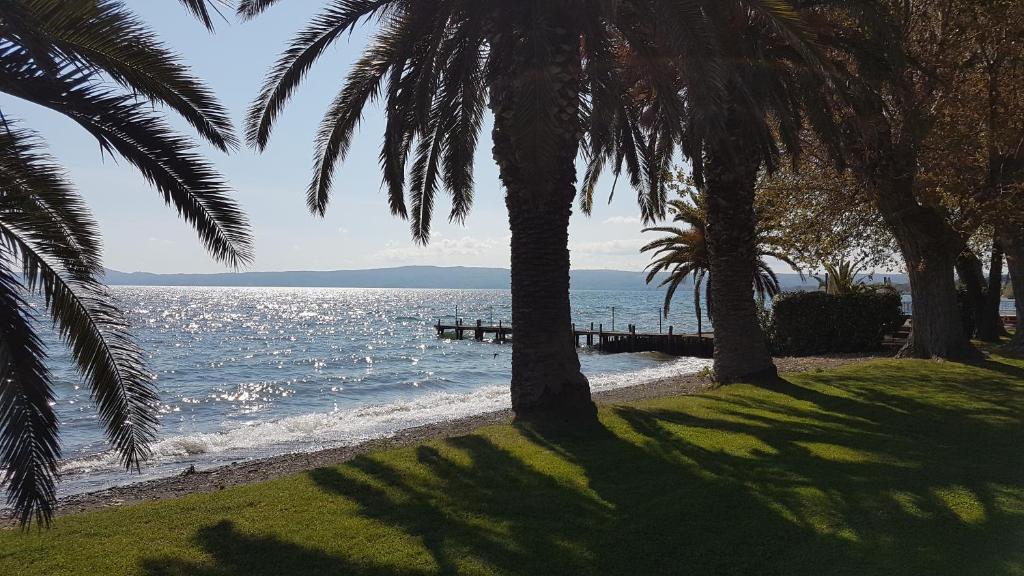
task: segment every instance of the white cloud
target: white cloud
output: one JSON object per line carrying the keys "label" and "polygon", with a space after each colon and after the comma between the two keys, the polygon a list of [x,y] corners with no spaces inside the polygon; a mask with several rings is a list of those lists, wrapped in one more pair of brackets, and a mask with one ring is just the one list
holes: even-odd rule
{"label": "white cloud", "polygon": [[635,217],[616,216],[605,219],[602,224],[617,225],[635,225],[639,226],[641,223],[640,217]]}
{"label": "white cloud", "polygon": [[631,255],[638,254],[640,249],[645,243],[644,238],[634,238],[632,239],[620,239],[603,241],[575,243],[570,245],[570,249],[573,254],[606,255]]}
{"label": "white cloud", "polygon": [[435,239],[425,246],[415,244],[399,245],[389,242],[387,248],[378,252],[374,255],[374,259],[381,259],[391,262],[407,262],[428,263],[442,261],[454,257],[477,257],[486,255],[508,246],[508,239],[484,238],[477,238],[466,236],[459,239],[441,238]]}

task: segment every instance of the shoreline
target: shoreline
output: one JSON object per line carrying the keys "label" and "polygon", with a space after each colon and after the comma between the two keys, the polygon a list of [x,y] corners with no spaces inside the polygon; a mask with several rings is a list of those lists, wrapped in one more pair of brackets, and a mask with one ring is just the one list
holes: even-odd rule
{"label": "shoreline", "polygon": [[[485,413],[403,429],[390,436],[356,444],[308,452],[291,453],[232,463],[207,469],[187,472],[176,475],[114,486],[106,489],[63,497],[58,502],[55,517],[217,491],[227,488],[261,482],[322,467],[338,465],[360,455],[377,450],[409,446],[428,440],[464,435],[484,426],[511,422],[511,408],[500,411]],[[593,393],[594,402],[605,405],[700,393],[714,388],[716,384],[706,375],[698,373],[679,377],[666,378]],[[800,358],[776,358],[775,363],[780,373],[793,373],[832,368],[885,357],[876,355],[832,355]],[[0,528],[14,525],[14,518],[0,516]]]}

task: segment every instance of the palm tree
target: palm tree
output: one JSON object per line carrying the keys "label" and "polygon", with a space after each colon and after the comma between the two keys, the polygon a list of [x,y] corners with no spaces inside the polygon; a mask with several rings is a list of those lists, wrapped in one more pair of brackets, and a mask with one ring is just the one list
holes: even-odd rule
{"label": "palm tree", "polygon": [[[830,106],[820,89],[830,78],[811,40],[816,34],[802,11],[795,10],[789,2],[772,2],[773,18],[765,17],[766,3],[721,3],[704,7],[704,15],[714,23],[717,56],[710,77],[679,77],[673,86],[655,86],[643,75],[636,79],[637,116],[652,124],[650,144],[644,154],[648,162],[662,167],[671,161],[677,139],[691,164],[693,182],[707,199],[706,242],[713,281],[709,290],[709,305],[715,309],[715,373],[720,382],[775,377],[776,371],[761,330],[753,294],[757,265],[757,228],[754,210],[755,184],[760,174],[776,170],[785,151],[797,165],[803,135],[809,131],[818,136],[834,159],[839,159],[838,133]],[[675,134],[666,118],[675,118],[674,102],[662,95],[667,90],[681,91],[684,101],[682,134]],[[683,56],[679,66],[684,70],[706,64]],[[606,160],[616,156],[611,146],[602,150]],[[647,102],[652,93],[661,100]],[[812,2],[808,14],[817,9]]]}
{"label": "palm tree", "polygon": [[[317,140],[314,174],[306,200],[316,215],[326,211],[336,164],[344,159],[366,104],[383,99],[387,120],[380,159],[392,213],[410,220],[414,239],[427,243],[437,190],[443,184],[452,199],[451,221],[463,221],[473,201],[473,159],[487,106],[493,112],[492,149],[504,189],[511,231],[512,311],[516,334],[513,350],[511,396],[518,419],[544,415],[593,417],[595,412],[570,333],[568,224],[576,191],[576,159],[581,149],[596,160],[584,184],[584,204],[608,159],[616,175],[625,168],[638,194],[645,221],[663,217],[666,193],[661,175],[666,164],[660,152],[681,137],[686,97],[697,95],[715,102],[725,91],[718,80],[720,5],[749,6],[746,2],[651,0],[334,0],[292,42],[275,65],[248,118],[247,140],[259,149],[265,148],[277,116],[307,71],[328,46],[365,19],[374,20],[379,30],[325,114]],[[646,119],[634,115],[632,82],[638,71],[655,90],[652,97],[660,112]],[[782,2],[753,3],[761,21],[791,33],[794,27]],[[244,0],[238,5],[242,17],[254,17],[277,0]],[[692,89],[684,95],[677,90],[681,78]],[[667,139],[652,137],[659,131],[671,134]]]}
{"label": "palm tree", "polygon": [[[707,246],[707,236],[706,203],[700,194],[690,191],[685,198],[669,201],[669,211],[673,216],[673,221],[685,224],[686,228],[676,226],[647,228],[643,232],[659,232],[669,234],[640,248],[642,252],[654,251],[645,281],[650,285],[661,273],[668,273],[658,286],[667,288],[664,303],[664,314],[667,319],[670,312],[671,302],[678,287],[688,278],[693,277],[693,299],[699,334],[703,333],[700,291],[706,286],[705,297],[709,304],[708,319],[714,319],[710,296],[712,283],[710,258]],[[767,235],[759,233],[758,252],[754,277],[754,292],[762,303],[780,293],[781,289],[777,276],[764,259],[768,255],[786,262],[796,269],[795,264],[784,255],[768,247]]]}
{"label": "palm tree", "polygon": [[[732,41],[724,46],[730,73],[725,108],[711,128],[691,134],[692,145],[686,153],[694,164],[697,183],[707,194],[707,242],[714,281],[711,285],[710,304],[715,309],[715,376],[722,382],[761,377],[774,378],[776,371],[762,331],[751,289],[758,276],[758,233],[754,209],[755,185],[760,172],[774,172],[781,159],[782,150],[788,152],[796,165],[799,156],[801,130],[807,124],[830,145],[830,149],[838,158],[838,149],[833,143],[838,131],[832,124],[832,115],[818,93],[823,77],[813,52],[783,35],[766,33],[765,24],[753,14],[740,15],[730,20],[733,25]],[[703,112],[696,107],[692,114],[698,117]],[[794,11],[790,16],[799,21]],[[701,126],[695,117],[694,125]]]}
{"label": "palm tree", "polygon": [[[0,111],[0,462],[9,503],[24,524],[33,520],[48,523],[52,516],[60,447],[46,352],[36,331],[37,313],[25,294],[39,295],[47,313],[89,385],[108,438],[129,470],[146,458],[156,425],[154,379],[145,368],[142,352],[129,335],[125,318],[101,283],[103,273],[99,232],[84,202],[46,151],[41,137]],[[118,155],[134,165],[176,211],[192,224],[214,257],[234,266],[250,260],[248,225],[219,174],[194,151],[194,142],[171,129],[153,110],[154,105],[166,105],[187,120],[203,138],[222,151],[236,147],[228,115],[212,95],[122,2],[110,0],[0,0],[0,92],[54,110],[74,121],[96,138],[103,152]]]}
{"label": "palm tree", "polygon": [[[862,261],[852,261],[842,260],[838,262],[827,262],[823,264],[825,271],[825,277],[814,276],[819,283],[819,287],[824,288],[828,294],[843,295],[864,291],[868,288],[864,278],[858,279],[858,276],[863,275]],[[873,277],[873,272],[866,276],[866,280]]]}

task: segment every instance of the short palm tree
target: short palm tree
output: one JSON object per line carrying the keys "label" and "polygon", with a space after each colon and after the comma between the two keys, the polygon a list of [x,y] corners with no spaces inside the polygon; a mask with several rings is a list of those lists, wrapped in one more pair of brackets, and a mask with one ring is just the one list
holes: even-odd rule
{"label": "short palm tree", "polygon": [[[90,387],[108,438],[128,468],[135,468],[146,456],[156,426],[154,380],[144,367],[143,354],[128,333],[125,319],[100,281],[103,273],[99,231],[84,203],[34,132],[3,113],[0,107],[0,465],[10,504],[23,523],[35,520],[48,522],[52,515],[60,447],[46,352],[37,332],[38,315],[25,294],[37,295]],[[194,151],[194,142],[171,129],[152,108],[163,104],[181,115],[209,142],[224,151],[237,145],[227,114],[213,96],[122,2],[110,0],[0,0],[0,93],[46,107],[70,118],[96,138],[102,151],[122,157],[141,171],[168,204],[193,225],[212,255],[233,266],[249,261],[250,247],[247,224],[219,174]]]}
{"label": "short palm tree", "polygon": [[[685,225],[685,227],[676,226],[647,228],[643,232],[659,232],[667,235],[642,247],[641,252],[653,252],[652,261],[647,268],[646,283],[651,284],[661,274],[666,274],[658,286],[667,288],[664,303],[664,316],[668,317],[675,292],[690,277],[693,283],[693,299],[699,334],[703,333],[701,301],[701,289],[705,287],[705,298],[708,303],[708,318],[713,320],[713,310],[709,293],[712,285],[711,262],[707,245],[707,226],[706,203],[700,194],[691,191],[681,199],[669,201],[669,211],[674,221]],[[756,295],[762,302],[777,295],[781,290],[777,275],[763,258],[769,255],[796,267],[795,263],[779,252],[771,249],[761,233],[757,245],[758,254],[753,284]]]}
{"label": "short palm tree", "polygon": [[824,278],[816,275],[815,279],[819,282],[819,287],[823,288],[828,294],[844,295],[863,291],[867,289],[866,279],[873,278],[873,273],[864,276],[864,269],[861,261],[853,261],[841,260],[837,262],[827,262],[823,264],[825,272]]}
{"label": "short palm tree", "polygon": [[[585,200],[603,166],[628,172],[647,222],[663,216],[666,197],[656,133],[668,131],[672,136],[661,142],[677,141],[685,123],[685,101],[689,94],[720,101],[725,89],[719,73],[719,5],[751,7],[761,21],[791,32],[793,27],[784,3],[708,0],[333,0],[292,42],[279,59],[249,114],[247,137],[260,150],[266,146],[278,114],[313,63],[327,47],[365,19],[376,21],[377,33],[326,112],[317,140],[314,174],[306,200],[316,215],[326,211],[336,164],[345,158],[367,103],[382,100],[387,120],[380,158],[392,213],[410,220],[415,240],[427,243],[438,189],[444,186],[451,198],[450,220],[463,221],[473,201],[473,159],[487,107],[493,112],[492,150],[504,189],[511,231],[512,313],[515,329],[511,390],[513,408],[520,419],[542,415],[594,417],[595,412],[570,333],[568,224],[576,191],[576,160],[581,148],[601,164],[587,175]],[[660,113],[644,118],[633,113],[634,79],[643,76]],[[255,16],[279,0],[242,0],[238,9],[245,18]],[[681,78],[690,89],[684,94],[677,89]]]}

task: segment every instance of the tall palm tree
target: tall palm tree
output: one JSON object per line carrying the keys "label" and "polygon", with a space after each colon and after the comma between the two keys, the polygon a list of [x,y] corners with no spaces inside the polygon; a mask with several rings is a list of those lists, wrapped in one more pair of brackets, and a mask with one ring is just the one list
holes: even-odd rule
{"label": "tall palm tree", "polygon": [[[642,253],[653,251],[652,261],[647,268],[646,283],[650,284],[661,274],[667,274],[660,283],[659,287],[667,287],[664,303],[664,314],[667,318],[670,312],[671,302],[679,286],[688,278],[692,278],[694,305],[699,334],[703,332],[701,302],[701,289],[706,286],[705,297],[708,303],[708,318],[714,320],[710,296],[712,283],[711,260],[707,245],[707,228],[706,201],[697,193],[689,192],[684,199],[669,201],[669,211],[673,216],[673,221],[685,224],[686,228],[676,226],[647,228],[643,232],[659,232],[669,234],[640,248]],[[781,289],[778,278],[763,257],[770,256],[786,262],[796,269],[796,264],[779,251],[771,249],[767,241],[767,234],[758,233],[756,266],[754,276],[754,292],[762,303],[780,293]]]}
{"label": "tall palm tree", "polygon": [[[754,211],[755,185],[759,174],[776,170],[785,151],[796,165],[799,157],[801,136],[808,128],[819,136],[835,159],[839,159],[838,134],[828,102],[820,91],[829,78],[813,41],[817,33],[814,17],[817,3],[798,3],[812,6],[798,10],[787,1],[743,3],[723,2],[704,7],[703,13],[717,33],[714,72],[710,77],[679,77],[674,86],[654,86],[643,76],[634,79],[638,103],[634,114],[652,125],[647,162],[664,167],[670,162],[678,137],[683,152],[691,162],[693,181],[707,199],[706,240],[713,283],[709,286],[709,301],[715,312],[715,376],[722,382],[774,376],[776,371],[759,324],[753,292],[757,262],[757,229]],[[667,118],[675,118],[674,102],[660,94],[669,88],[682,92],[684,101],[682,134],[674,134]],[[683,57],[679,65],[682,70],[706,64]],[[606,161],[616,155],[610,145],[601,151]],[[649,94],[659,94],[658,101],[646,101]],[[709,93],[708,82],[716,83],[717,88]],[[764,13],[771,6],[771,18]]]}
{"label": "tall palm tree", "polygon": [[[89,385],[108,438],[127,468],[136,468],[147,455],[156,424],[154,378],[146,371],[142,353],[128,333],[127,321],[101,283],[103,273],[99,231],[83,201],[54,160],[46,154],[44,141],[34,132],[3,113],[0,106],[0,464],[9,502],[22,522],[51,520],[60,447],[46,352],[36,330],[40,319],[25,293],[40,296],[47,313]],[[166,105],[187,120],[203,138],[219,149],[230,150],[236,146],[228,115],[213,96],[122,2],[111,0],[0,0],[0,93],[45,107],[67,116],[96,138],[102,151],[122,157],[137,168],[171,206],[195,228],[210,253],[233,267],[251,259],[247,224],[222,178],[195,150],[193,141],[171,129],[153,110],[154,105]]]}
{"label": "tall palm tree", "polygon": [[[532,418],[544,415],[593,417],[595,412],[570,333],[568,224],[576,191],[576,158],[582,148],[602,165],[589,173],[585,187],[590,189],[608,159],[617,174],[624,168],[638,193],[643,217],[649,222],[663,216],[666,192],[661,175],[665,166],[653,128],[671,133],[677,142],[684,126],[685,96],[721,100],[725,87],[718,77],[718,5],[747,6],[779,30],[794,30],[782,3],[702,0],[333,0],[292,42],[279,59],[249,114],[247,137],[259,150],[265,147],[278,114],[313,63],[328,46],[365,19],[376,21],[377,33],[325,114],[317,140],[314,175],[308,190],[308,207],[318,215],[326,211],[336,164],[345,157],[366,104],[382,99],[387,119],[380,159],[392,213],[410,220],[414,239],[427,243],[437,190],[443,185],[452,198],[451,220],[463,221],[473,200],[473,159],[487,106],[493,112],[492,149],[503,185],[511,230],[512,312],[516,335],[513,351],[511,395],[517,418]],[[652,97],[661,113],[649,123],[633,114],[632,80],[638,68],[654,91]],[[256,16],[278,0],[242,0],[239,9],[244,18]],[[675,89],[682,78],[691,89],[686,96]]]}

